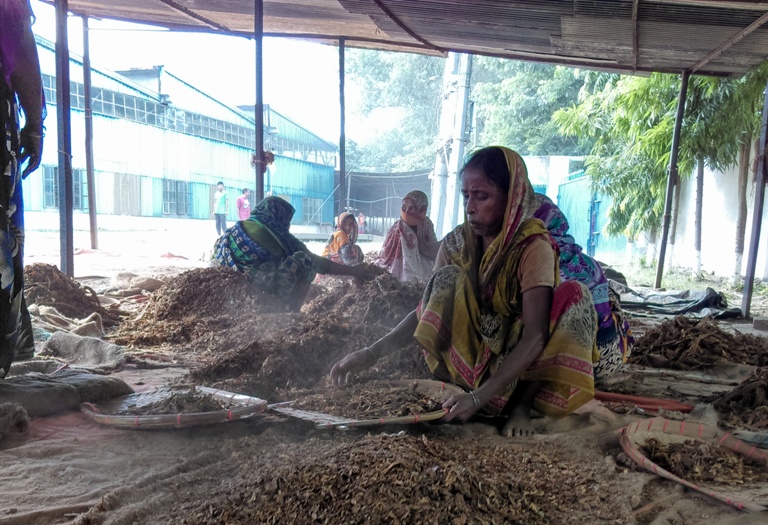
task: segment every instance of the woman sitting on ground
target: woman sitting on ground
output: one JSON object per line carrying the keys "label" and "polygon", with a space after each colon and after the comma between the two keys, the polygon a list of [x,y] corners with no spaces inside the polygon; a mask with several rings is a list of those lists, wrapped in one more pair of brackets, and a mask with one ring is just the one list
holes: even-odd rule
{"label": "woman sitting on ground", "polygon": [[436,256],[440,246],[435,234],[434,226],[427,216],[428,200],[427,196],[424,192],[416,190],[407,194],[402,200],[401,217],[388,231],[382,252],[376,263],[380,267],[384,268],[402,282],[414,281],[427,282],[432,275]]}
{"label": "woman sitting on ground", "polygon": [[363,252],[356,243],[358,235],[358,226],[357,221],[352,213],[345,212],[338,216],[337,225],[337,230],[332,234],[325,247],[322,256],[337,263],[349,266],[356,266],[363,262]]}
{"label": "woman sitting on ground", "polygon": [[468,393],[452,396],[443,406],[449,410],[443,421],[465,421],[481,410],[489,414],[509,416],[503,431],[505,435],[526,435],[532,432],[530,413],[532,408],[547,416],[564,416],[591,400],[594,394],[594,366],[598,357],[595,342],[598,320],[588,288],[577,281],[560,282],[556,246],[541,220],[533,218],[538,206],[522,158],[507,148],[491,147],[476,152],[462,169],[462,190],[466,222],[445,237],[437,258],[436,272],[429,282],[419,305],[392,331],[369,347],[350,354],[332,366],[331,377],[336,385],[345,385],[354,374],[373,365],[378,358],[404,346],[414,339],[423,347],[427,363],[435,378],[461,386]]}
{"label": "woman sitting on ground", "polygon": [[599,263],[584,253],[581,247],[568,232],[569,224],[561,210],[546,195],[536,194],[538,208],[534,216],[542,221],[558,247],[559,255],[559,267],[561,281],[579,281],[590,290],[598,318],[598,329],[596,339],[599,358],[594,371],[596,383],[609,376],[629,359],[634,341],[628,323],[620,306],[619,295],[610,288],[609,283]]}
{"label": "woman sitting on ground", "polygon": [[354,276],[358,278],[365,278],[365,273],[362,266],[352,267],[335,263],[330,260],[311,253],[305,245],[289,232],[290,223],[295,211],[292,205],[282,198],[271,196],[263,200],[254,207],[249,218],[232,226],[216,241],[213,254],[215,261],[222,265],[232,267],[242,272],[259,288],[271,294],[285,298],[288,310],[299,311],[316,273]]}

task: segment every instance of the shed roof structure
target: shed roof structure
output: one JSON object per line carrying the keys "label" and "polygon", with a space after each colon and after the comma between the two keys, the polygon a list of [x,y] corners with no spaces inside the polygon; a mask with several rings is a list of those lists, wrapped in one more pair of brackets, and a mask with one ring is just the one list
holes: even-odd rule
{"label": "shed roof structure", "polygon": [[[264,36],[299,37],[331,42],[344,37],[348,46],[438,54],[453,51],[555,63],[624,72],[688,72],[715,75],[741,75],[768,57],[768,29],[762,27],[768,19],[768,0],[537,0],[264,0]],[[215,32],[248,36],[254,34],[254,0],[69,0],[69,10],[77,14],[151,24],[179,30]]]}

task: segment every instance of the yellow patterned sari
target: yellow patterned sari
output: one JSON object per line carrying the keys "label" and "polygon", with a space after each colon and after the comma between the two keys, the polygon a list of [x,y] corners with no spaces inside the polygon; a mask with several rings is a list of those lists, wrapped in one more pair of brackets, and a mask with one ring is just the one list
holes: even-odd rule
{"label": "yellow patterned sari", "polygon": [[[504,227],[479,260],[478,240],[466,222],[447,235],[441,248],[450,264],[438,270],[429,283],[417,311],[419,321],[414,337],[422,347],[430,370],[447,372],[454,383],[468,390],[478,388],[514,350],[522,335],[522,295],[517,275],[522,255],[532,240],[543,237],[553,244],[543,223],[532,217],[537,206],[524,163],[516,152],[503,148],[511,176]],[[593,364],[598,358],[595,342],[597,319],[589,290],[578,282],[570,281],[555,287],[549,325],[550,335],[544,350],[520,379],[528,381],[546,381],[534,402],[534,409],[548,416],[564,416],[593,398],[594,392]],[[500,413],[516,388],[514,382],[484,408],[491,413]],[[555,283],[559,283],[559,271],[556,262],[553,270]]]}

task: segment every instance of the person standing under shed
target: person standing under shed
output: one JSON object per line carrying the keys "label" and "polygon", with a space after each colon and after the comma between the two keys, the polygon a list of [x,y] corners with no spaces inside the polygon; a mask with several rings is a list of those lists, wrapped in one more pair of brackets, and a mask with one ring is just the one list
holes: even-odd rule
{"label": "person standing under shed", "polygon": [[402,282],[427,282],[432,275],[433,269],[440,245],[437,239],[433,224],[427,216],[428,198],[424,191],[414,190],[405,195],[402,200],[401,215],[400,220],[394,223],[388,232],[380,255],[376,262],[378,266],[384,268]]}
{"label": "person standing under shed", "polygon": [[[45,108],[37,46],[31,27],[33,15],[29,0],[2,0],[0,5],[0,121],[5,139],[0,150],[0,162],[2,169],[2,183],[0,189],[0,287],[0,378],[5,376],[17,351],[31,344],[31,326],[23,295],[23,249],[24,233],[22,188],[21,181],[38,168],[41,161]],[[19,108],[23,111],[23,128]]]}
{"label": "person standing under shed", "polygon": [[250,190],[247,188],[243,188],[242,195],[237,198],[236,203],[236,207],[238,214],[239,220],[246,220],[249,218],[251,210],[250,201]]}
{"label": "person standing under shed", "polygon": [[214,193],[212,207],[215,220],[217,235],[220,236],[227,230],[226,222],[226,216],[228,212],[228,196],[225,190],[224,183],[220,180],[217,184],[217,191]]}

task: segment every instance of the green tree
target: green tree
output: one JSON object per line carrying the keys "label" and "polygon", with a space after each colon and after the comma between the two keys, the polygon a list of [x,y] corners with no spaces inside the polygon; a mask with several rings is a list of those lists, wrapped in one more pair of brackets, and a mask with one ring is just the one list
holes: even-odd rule
{"label": "green tree", "polygon": [[362,117],[386,115],[394,124],[370,137],[349,137],[355,144],[348,152],[347,168],[351,170],[379,172],[404,171],[429,168],[434,163],[435,141],[438,132],[444,59],[430,56],[358,49],[352,49],[348,51],[346,72],[350,83],[354,83],[361,95],[358,107],[354,108]]}
{"label": "green tree", "polygon": [[[655,74],[647,78],[588,73],[577,105],[557,112],[554,117],[560,131],[570,136],[586,136],[594,139],[594,145],[585,163],[594,186],[614,198],[609,214],[609,234],[624,233],[631,239],[642,231],[653,231],[660,225],[663,211],[672,135],[679,91],[679,76]],[[693,76],[690,81],[682,128],[678,163],[680,176],[688,176],[697,162],[701,162],[720,171],[735,164],[742,144],[749,144],[757,129],[755,94],[761,91],[756,86],[765,85],[766,69],[762,66],[739,80]]]}
{"label": "green tree", "polygon": [[474,57],[472,95],[478,119],[478,142],[482,144],[497,144],[509,146],[524,155],[586,155],[590,150],[592,142],[588,136],[566,135],[560,133],[558,125],[552,121],[552,116],[557,110],[571,106],[578,101],[579,92],[584,82],[584,75],[580,70],[561,66],[486,57]]}

